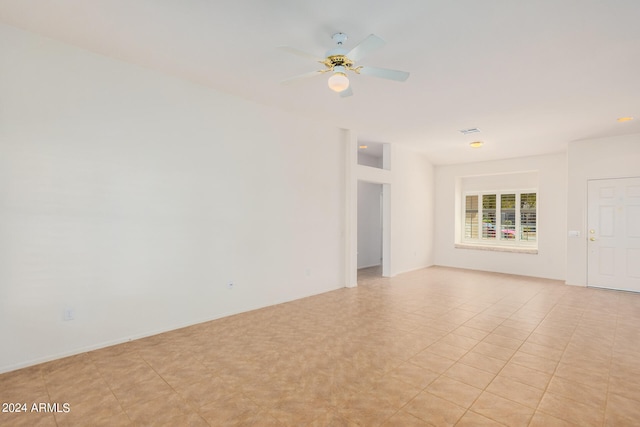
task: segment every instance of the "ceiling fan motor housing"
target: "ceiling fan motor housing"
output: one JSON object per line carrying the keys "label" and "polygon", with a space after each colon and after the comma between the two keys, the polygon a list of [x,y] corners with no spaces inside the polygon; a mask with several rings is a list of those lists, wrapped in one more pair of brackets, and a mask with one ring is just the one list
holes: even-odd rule
{"label": "ceiling fan motor housing", "polygon": [[336,55],[328,55],[326,59],[323,62],[328,69],[332,70],[336,67],[343,67],[348,70],[353,70],[354,62],[346,56],[342,54]]}

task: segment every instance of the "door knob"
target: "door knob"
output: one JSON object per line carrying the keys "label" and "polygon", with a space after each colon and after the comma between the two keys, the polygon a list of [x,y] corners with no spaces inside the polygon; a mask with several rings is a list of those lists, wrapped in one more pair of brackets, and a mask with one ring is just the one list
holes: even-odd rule
{"label": "door knob", "polygon": [[594,237],[590,237],[590,239],[588,240],[592,241],[596,241],[596,238]]}

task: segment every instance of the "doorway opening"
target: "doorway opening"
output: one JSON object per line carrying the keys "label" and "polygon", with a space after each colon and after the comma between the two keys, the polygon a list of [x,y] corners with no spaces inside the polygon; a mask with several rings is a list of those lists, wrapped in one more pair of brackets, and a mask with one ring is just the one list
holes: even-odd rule
{"label": "doorway opening", "polygon": [[388,185],[363,181],[358,181],[357,230],[357,257],[358,281],[369,278],[388,276],[388,263],[384,261],[388,260],[388,252],[385,248],[387,241],[385,234],[386,229],[385,222],[385,208],[386,198],[384,194],[388,195]]}

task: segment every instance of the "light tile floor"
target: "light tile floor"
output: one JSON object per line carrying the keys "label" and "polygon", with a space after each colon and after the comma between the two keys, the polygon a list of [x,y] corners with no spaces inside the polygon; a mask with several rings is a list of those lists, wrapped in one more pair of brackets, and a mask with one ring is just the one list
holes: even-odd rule
{"label": "light tile floor", "polygon": [[0,425],[57,426],[77,425],[228,426],[236,425],[383,426],[640,426],[640,294],[565,286],[560,282],[516,276],[433,267],[387,279],[362,271],[359,288],[340,290],[258,310],[0,375],[0,402],[53,402],[70,404],[69,413],[0,413]]}

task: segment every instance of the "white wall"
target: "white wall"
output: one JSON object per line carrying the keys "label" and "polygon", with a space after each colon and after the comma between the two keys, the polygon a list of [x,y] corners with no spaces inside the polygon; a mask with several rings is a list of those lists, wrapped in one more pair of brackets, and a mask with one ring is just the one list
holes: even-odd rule
{"label": "white wall", "polygon": [[[343,287],[344,161],[339,129],[257,105],[158,73],[110,59],[1,25],[2,53],[0,57],[0,332],[3,342],[0,358],[0,372],[66,355],[215,318]],[[75,321],[62,321],[65,308],[75,310]]]}
{"label": "white wall", "polygon": [[640,177],[640,134],[629,135],[573,142],[569,144],[568,155],[568,172],[567,229],[580,231],[580,238],[567,238],[567,272],[566,283],[574,285],[587,286],[587,241],[588,237],[587,222],[587,196],[588,180],[595,179],[630,177]]}
{"label": "white wall", "polygon": [[435,204],[434,195],[434,168],[425,156],[401,146],[392,146],[391,158],[391,270],[393,275],[426,267],[433,265],[434,235],[435,222],[434,209]]}
{"label": "white wall", "polygon": [[[435,220],[437,225],[435,241],[435,264],[438,265],[557,279],[565,279],[566,211],[566,154],[549,155],[494,161],[444,166],[437,166],[435,173],[436,192],[435,205]],[[538,177],[538,234],[539,238],[537,254],[530,254],[492,251],[477,249],[455,248],[456,236],[455,231],[458,227],[460,205],[462,196],[460,185],[464,177],[475,176],[490,176],[486,180],[503,180],[504,187],[510,189],[516,182],[520,185],[531,185],[532,173]]]}
{"label": "white wall", "polygon": [[357,237],[358,245],[358,269],[363,268],[381,265],[382,253],[382,242],[381,205],[382,185],[362,181],[358,181],[358,210],[357,214],[358,218],[358,233]]}

